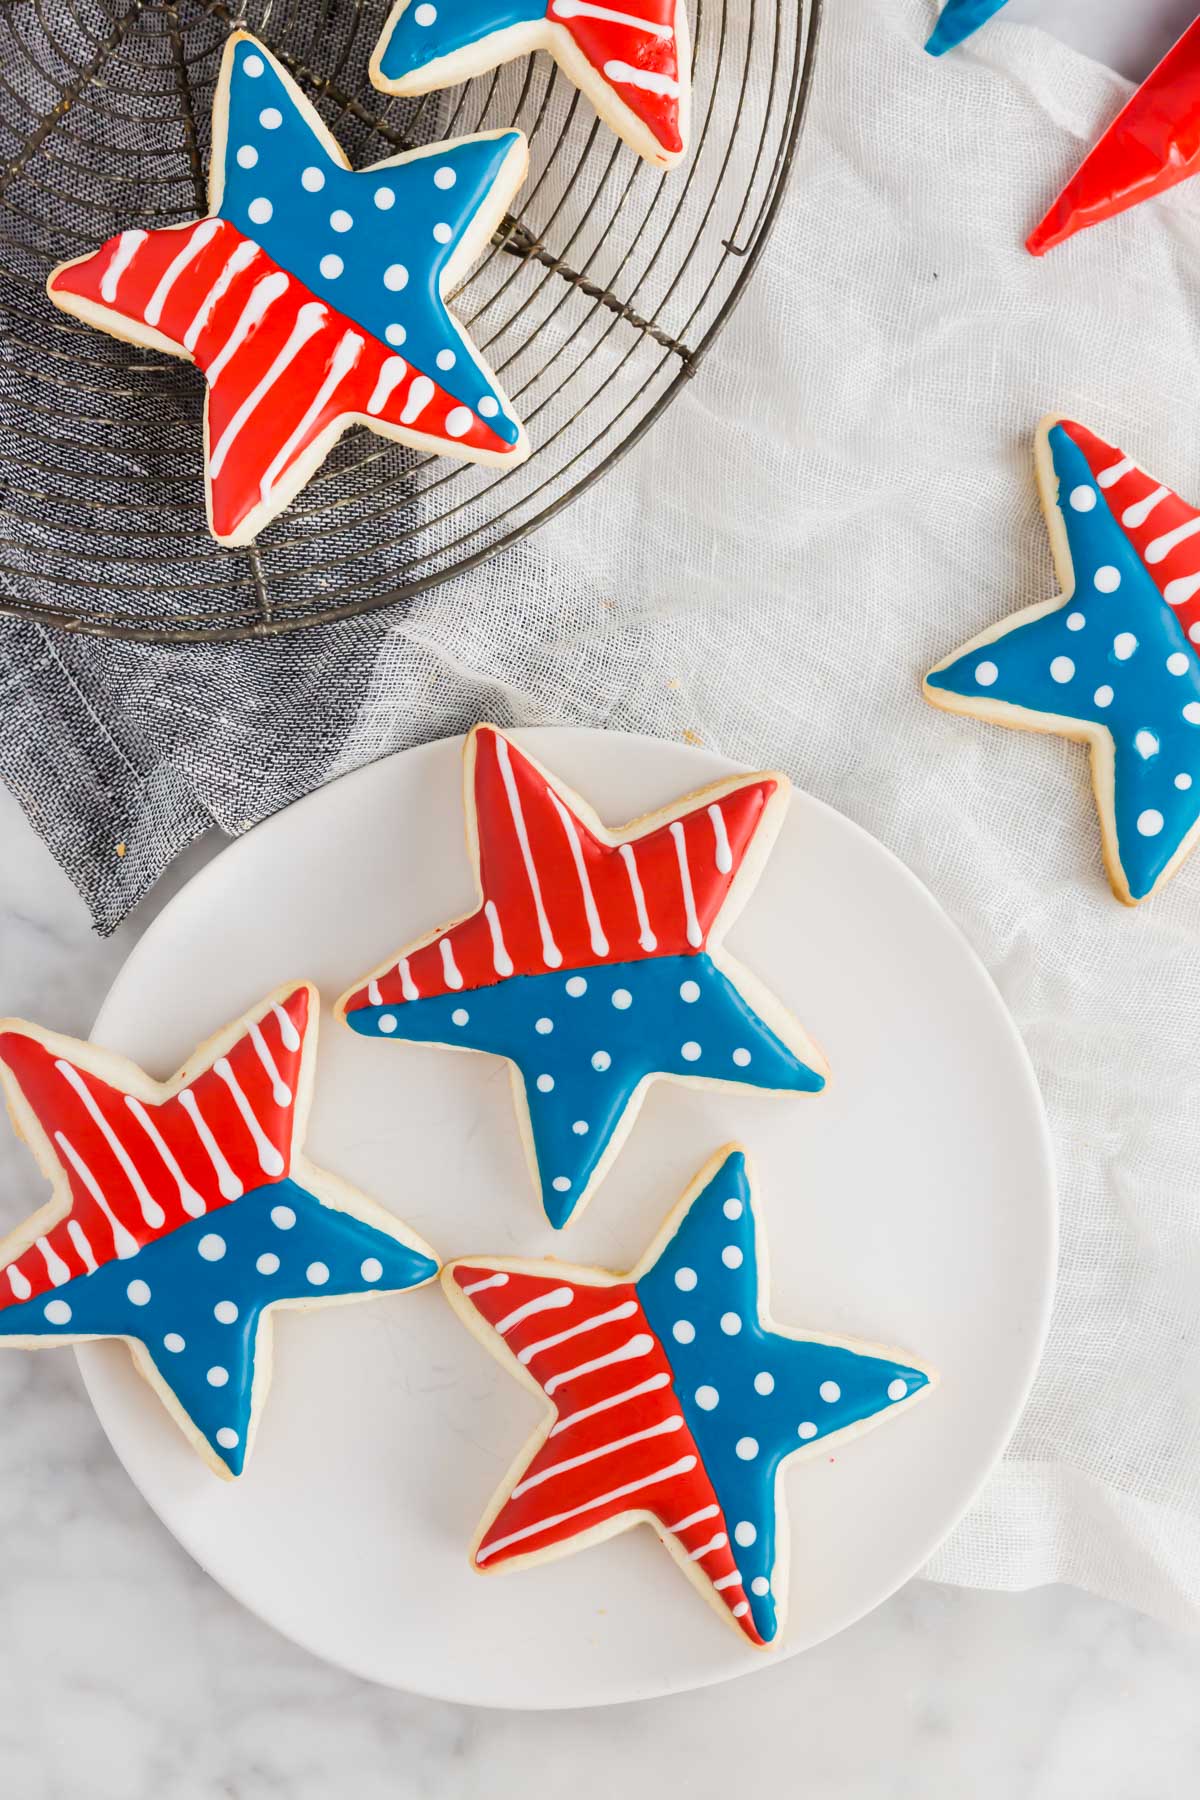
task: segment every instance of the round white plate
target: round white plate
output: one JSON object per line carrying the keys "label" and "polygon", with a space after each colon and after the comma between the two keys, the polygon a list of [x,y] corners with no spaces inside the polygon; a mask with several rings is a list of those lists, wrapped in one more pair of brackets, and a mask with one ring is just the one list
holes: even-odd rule
{"label": "round white plate", "polygon": [[[480,1577],[466,1552],[484,1504],[539,1416],[538,1405],[459,1324],[437,1288],[277,1320],[274,1381],[248,1474],[228,1485],[208,1473],[114,1343],[77,1350],[97,1413],[133,1480],[176,1537],[217,1581],[274,1626],[324,1658],[382,1682],[457,1701],[520,1707],[580,1706],[664,1694],[739,1675],[816,1643],[860,1617],[916,1571],[963,1511],[1002,1449],[1027,1392],[1043,1340],[1052,1289],[1055,1231],[1051,1154],[1041,1103],[1025,1051],[988,975],[925,889],[881,846],[824,804],[797,793],[762,881],[728,940],[733,953],[763,975],[826,1051],[834,1076],[824,1095],[787,1097],[656,1083],[616,1164],[581,1221],[561,1235],[546,1226],[526,1168],[502,1061],[356,1036],[325,1016],[308,1154],[386,1202],[444,1255],[557,1254],[619,1270],[631,1267],[694,1171],[726,1140],[740,1138],[755,1157],[770,1251],[772,1314],[784,1324],[905,1347],[940,1370],[942,1383],[920,1406],[786,1477],[792,1536],[791,1625],[774,1653],[753,1651],[697,1595],[646,1527],[556,1563]],[[145,933],[110,992],[93,1036],[165,1077],[197,1042],[286,978],[315,978],[326,1005],[395,947],[475,904],[461,817],[461,743],[455,739],[402,754],[340,780],[256,829],[204,868]],[[722,758],[657,740],[580,729],[516,734],[614,823],[730,772]]]}

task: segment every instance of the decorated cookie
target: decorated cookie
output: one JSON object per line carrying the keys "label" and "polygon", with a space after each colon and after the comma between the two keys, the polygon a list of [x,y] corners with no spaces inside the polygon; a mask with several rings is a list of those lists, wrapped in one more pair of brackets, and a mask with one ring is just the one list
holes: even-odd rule
{"label": "decorated cookie", "polygon": [[562,1228],[583,1207],[620,1147],[655,1076],[813,1093],[825,1085],[822,1055],[780,1004],[722,950],[722,939],[758,879],[787,805],[788,783],[778,772],[730,778],[618,830],[608,830],[585,803],[491,725],[479,725],[464,745],[467,834],[481,898],[477,910],[396,953],[338,1002],[335,1012],[362,1034],[484,1051],[507,1058],[530,1165],[551,1225]]}
{"label": "decorated cookie", "polygon": [[668,168],[679,160],[687,146],[690,98],[690,44],[684,0],[636,0],[614,7],[589,0],[405,0],[397,0],[369,66],[373,83],[386,92],[414,95],[462,82],[513,58],[546,49],[614,132],[649,162]]}
{"label": "decorated cookie", "polygon": [[214,106],[208,217],[166,229],[127,229],[93,253],[58,266],[48,279],[54,305],[120,339],[193,360],[205,376],[206,493],[210,528],[225,545],[247,544],[298,494],[350,424],[367,424],[383,435],[416,448],[499,465],[523,461],[529,445],[496,382],[443,300],[483,249],[525,173],[528,152],[521,132],[500,131],[434,144],[354,173],[311,105],[265,47],[238,31],[226,45]]}
{"label": "decorated cookie", "polygon": [[1147,897],[1175,872],[1196,842],[1200,797],[1200,513],[1140,469],[1131,458],[1074,422],[1050,417],[1039,428],[1036,456],[1039,482],[1062,593],[994,625],[936,667],[925,680],[925,695],[934,705],[1003,724],[1057,733],[1089,744],[1105,861],[1115,894],[1130,906]]}
{"label": "decorated cookie", "polygon": [[794,1456],[819,1453],[916,1400],[934,1378],[905,1353],[775,1326],[766,1312],[766,1251],[745,1153],[728,1145],[701,1170],[636,1269],[625,1276],[553,1262],[463,1258],[445,1266],[442,1283],[454,1307],[477,1337],[528,1386],[550,1401],[545,1418],[493,1496],[471,1550],[480,1571],[557,1557],[647,1521],[700,1591],[756,1646],[770,1645],[785,1626],[789,1535],[781,1526],[783,1465]]}
{"label": "decorated cookie", "polygon": [[1007,0],[947,0],[936,25],[924,47],[932,55],[939,56],[962,43],[997,13]]}
{"label": "decorated cookie", "polygon": [[282,988],[198,1049],[174,1078],[160,1084],[120,1056],[16,1020],[0,1021],[0,1071],[11,1116],[55,1190],[47,1205],[0,1243],[0,1347],[36,1348],[111,1336],[127,1341],[137,1366],[207,1463],[222,1477],[240,1475],[270,1383],[272,1309],[305,1307],[422,1286],[438,1272],[433,1252],[383,1208],[303,1158],[302,1147],[316,1055],[318,994],[306,983]]}

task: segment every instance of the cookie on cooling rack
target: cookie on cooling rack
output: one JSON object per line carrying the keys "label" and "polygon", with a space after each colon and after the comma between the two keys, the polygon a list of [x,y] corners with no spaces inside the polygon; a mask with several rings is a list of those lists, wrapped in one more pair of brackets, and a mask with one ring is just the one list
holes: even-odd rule
{"label": "cookie on cooling rack", "polygon": [[206,378],[205,432],[207,509],[211,531],[224,545],[248,544],[300,492],[345,430],[357,422],[420,450],[496,465],[516,464],[528,456],[528,439],[490,371],[443,299],[485,247],[526,172],[527,146],[520,131],[498,131],[434,144],[353,172],[316,112],[278,62],[246,32],[235,32],[226,46],[214,102],[208,217],[174,227],[124,230],[96,252],[57,266],[46,284],[55,306],[120,339],[193,360]]}
{"label": "cookie on cooling rack", "polygon": [[271,1313],[423,1286],[438,1272],[434,1252],[379,1205],[306,1160],[302,1151],[316,1058],[318,996],[310,983],[282,987],[196,1050],[172,1080],[157,1083],[123,1057],[16,1020],[0,1021],[0,1076],[13,1122],[55,1188],[49,1203],[0,1243],[0,1345],[31,1349],[98,1338],[124,1338],[138,1368],[209,1466],[226,1478],[242,1473],[271,1380]]}
{"label": "cookie on cooling rack", "polygon": [[397,0],[372,57],[369,71],[374,84],[387,93],[416,95],[465,81],[517,56],[546,49],[613,131],[644,159],[665,168],[678,162],[687,149],[690,101],[689,29],[684,0],[636,0],[615,7],[586,0],[436,0]]}

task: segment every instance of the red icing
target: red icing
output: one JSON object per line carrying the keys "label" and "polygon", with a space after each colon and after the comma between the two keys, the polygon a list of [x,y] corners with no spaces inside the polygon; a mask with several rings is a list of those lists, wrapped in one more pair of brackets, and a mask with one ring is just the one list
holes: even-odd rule
{"label": "red icing", "polygon": [[1189,27],[1149,76],[1090,152],[1027,241],[1028,251],[1038,256],[1080,230],[1103,221],[1187,179],[1200,168],[1200,18]]}
{"label": "red icing", "polygon": [[[585,1285],[575,1269],[566,1274],[505,1271],[505,1283],[474,1288],[498,1273],[494,1264],[456,1264],[453,1278],[480,1315],[499,1333],[514,1356],[542,1345],[524,1364],[556,1406],[556,1427],[513,1480],[508,1497],[484,1533],[474,1557],[483,1569],[563,1543],[629,1511],[652,1514],[664,1536],[672,1535],[713,1584],[737,1573],[728,1527],[674,1388],[670,1364],[642,1309],[632,1282]],[[715,1591],[729,1610],[746,1605],[735,1621],[753,1643],[761,1643],[739,1578]],[[510,1323],[515,1312],[564,1290],[570,1291],[568,1303],[547,1305]],[[587,1366],[627,1347],[630,1353],[599,1368]],[[622,1316],[588,1327],[587,1323],[619,1310]],[[606,1400],[616,1403],[581,1416]],[[651,1391],[629,1392],[654,1381]]]}
{"label": "red icing", "polygon": [[[401,361],[391,349],[323,301],[256,247],[254,257],[233,276],[213,307],[189,354],[206,374],[228,344],[263,278],[280,272],[288,282],[209,385],[207,442],[210,461],[238,410],[259,385],[291,339],[303,306],[319,305],[325,321],[296,353],[238,430],[209,483],[214,535],[228,539],[268,502],[264,480],[274,486],[333,421],[357,414],[384,424],[400,425],[416,379],[431,380],[406,362],[404,376],[374,411],[368,412],[384,366]],[[210,230],[214,221],[204,220],[147,233],[118,277],[111,302],[101,289],[126,234],[111,239],[94,255],[54,275],[52,292],[75,294],[141,326],[163,275],[195,234]],[[229,222],[218,219],[215,232],[175,278],[153,328],[180,346],[236,251],[249,241]],[[433,380],[432,394],[408,428],[447,442],[510,455],[511,446]],[[361,341],[356,358],[309,417],[341,345],[351,338]],[[472,422],[462,434],[452,437],[445,426],[453,413]]]}
{"label": "red icing", "polygon": [[[1162,540],[1179,529],[1200,520],[1200,512],[1136,466],[1112,480],[1111,476],[1127,459],[1124,452],[1074,422],[1063,420],[1060,425],[1085,456],[1111,511],[1139,555],[1148,572],[1194,644],[1200,636],[1200,528],[1163,552]],[[1137,509],[1152,496],[1160,495],[1144,518]]]}
{"label": "red icing", "polygon": [[[38,1037],[17,1029],[0,1032],[0,1062],[37,1117],[67,1175],[71,1198],[70,1211],[40,1239],[0,1272],[0,1310],[90,1271],[79,1233],[98,1265],[118,1256],[122,1230],[140,1247],[268,1182],[285,1178],[290,1168],[295,1098],[309,1016],[309,990],[301,985],[281,1004],[295,1048],[288,1048],[283,1024],[269,1003],[253,1016],[267,1056],[261,1055],[250,1029],[224,1054],[195,1074],[186,1085],[230,1172],[222,1194],[219,1170],[179,1095],[158,1103],[143,1102],[144,1111],[186,1183],[188,1206],[177,1175],[122,1091],[94,1072],[84,1044],[69,1064],[74,1080],[59,1067],[59,1056]],[[216,1070],[226,1062],[268,1146],[269,1172],[228,1082]],[[81,1084],[128,1163],[127,1167],[79,1091]],[[281,1104],[268,1058],[289,1094]]]}
{"label": "red icing", "polygon": [[[677,11],[676,0],[618,0],[611,9],[672,29],[667,38],[622,22],[578,15],[560,19],[552,0],[548,16],[568,31],[586,58],[608,81],[618,99],[643,123],[668,153],[679,154],[683,147],[679,125],[681,80],[675,29]],[[609,65],[615,63],[671,85],[676,92],[659,93],[628,80],[617,79],[608,73]],[[688,80],[688,70],[683,71],[682,82]]]}
{"label": "red icing", "polygon": [[[493,727],[479,727],[475,733],[474,798],[483,907],[405,958],[406,968],[397,967],[347,997],[345,1011],[380,1002],[399,1006],[408,998],[474,988],[494,984],[504,973],[531,974],[636,960],[649,954],[668,957],[702,950],[777,784],[769,778],[752,777],[714,801],[703,799],[674,825],[662,825],[628,841],[653,943],[644,937],[628,857],[593,833],[541,771]],[[506,753],[545,916],[544,932],[504,774]],[[695,912],[691,935],[680,852],[680,838]],[[586,889],[573,857],[572,830],[578,842],[586,876]],[[590,889],[596,920],[589,919],[586,896]],[[496,927],[504,945],[497,962]]]}

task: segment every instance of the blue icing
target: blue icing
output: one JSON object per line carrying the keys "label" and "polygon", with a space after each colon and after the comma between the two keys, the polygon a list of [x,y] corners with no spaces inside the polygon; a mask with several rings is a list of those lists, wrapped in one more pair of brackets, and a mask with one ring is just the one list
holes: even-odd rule
{"label": "blue icing", "polygon": [[547,0],[440,0],[412,1],[386,30],[379,49],[379,69],[385,81],[397,81],[435,59],[461,50],[492,35],[520,24],[542,20],[546,16]]}
{"label": "blue icing", "polygon": [[488,423],[505,442],[515,443],[519,431],[441,296],[438,280],[457,244],[486,197],[520,134],[513,131],[440,145],[394,166],[350,172],[330,156],[275,65],[253,40],[237,44],[230,81],[223,195],[219,212],[315,294],[388,345]]}
{"label": "blue icing", "polygon": [[653,1265],[636,1285],[640,1302],[673,1367],[676,1392],[727,1521],[734,1553],[759,1634],[769,1642],[777,1631],[776,1602],[771,1586],[776,1560],[776,1480],[780,1466],[790,1454],[900,1402],[929,1383],[923,1371],[857,1351],[778,1334],[761,1326],[752,1193],[743,1155],[737,1151],[698,1196]]}
{"label": "blue icing", "polygon": [[946,4],[924,48],[932,55],[940,55],[957,46],[976,31],[1000,10],[1007,0],[946,0]]}
{"label": "blue icing", "polygon": [[927,677],[928,686],[972,698],[989,699],[1108,728],[1114,744],[1114,806],[1118,854],[1131,895],[1139,899],[1151,890],[1200,815],[1200,660],[1098,488],[1083,454],[1060,426],[1048,434],[1074,572],[1075,593],[1058,607],[1030,622],[1018,623],[991,642],[956,658]]}
{"label": "blue icing", "polygon": [[111,1260],[47,1293],[0,1311],[0,1336],[131,1337],[143,1343],[159,1375],[198,1429],[235,1476],[242,1472],[249,1426],[257,1335],[262,1311],[273,1302],[409,1288],[433,1278],[436,1263],[350,1214],[327,1206],[288,1179],[258,1189],[147,1244],[132,1257]]}
{"label": "blue icing", "polygon": [[512,977],[494,985],[462,993],[424,998],[396,1007],[368,1007],[349,1012],[346,1022],[363,1034],[467,1047],[511,1058],[523,1076],[546,1215],[557,1229],[567,1223],[642,1080],[656,1073],[730,1081],[774,1089],[818,1091],[825,1080],[795,1056],[766,1025],[706,953],[594,966],[585,970]]}

